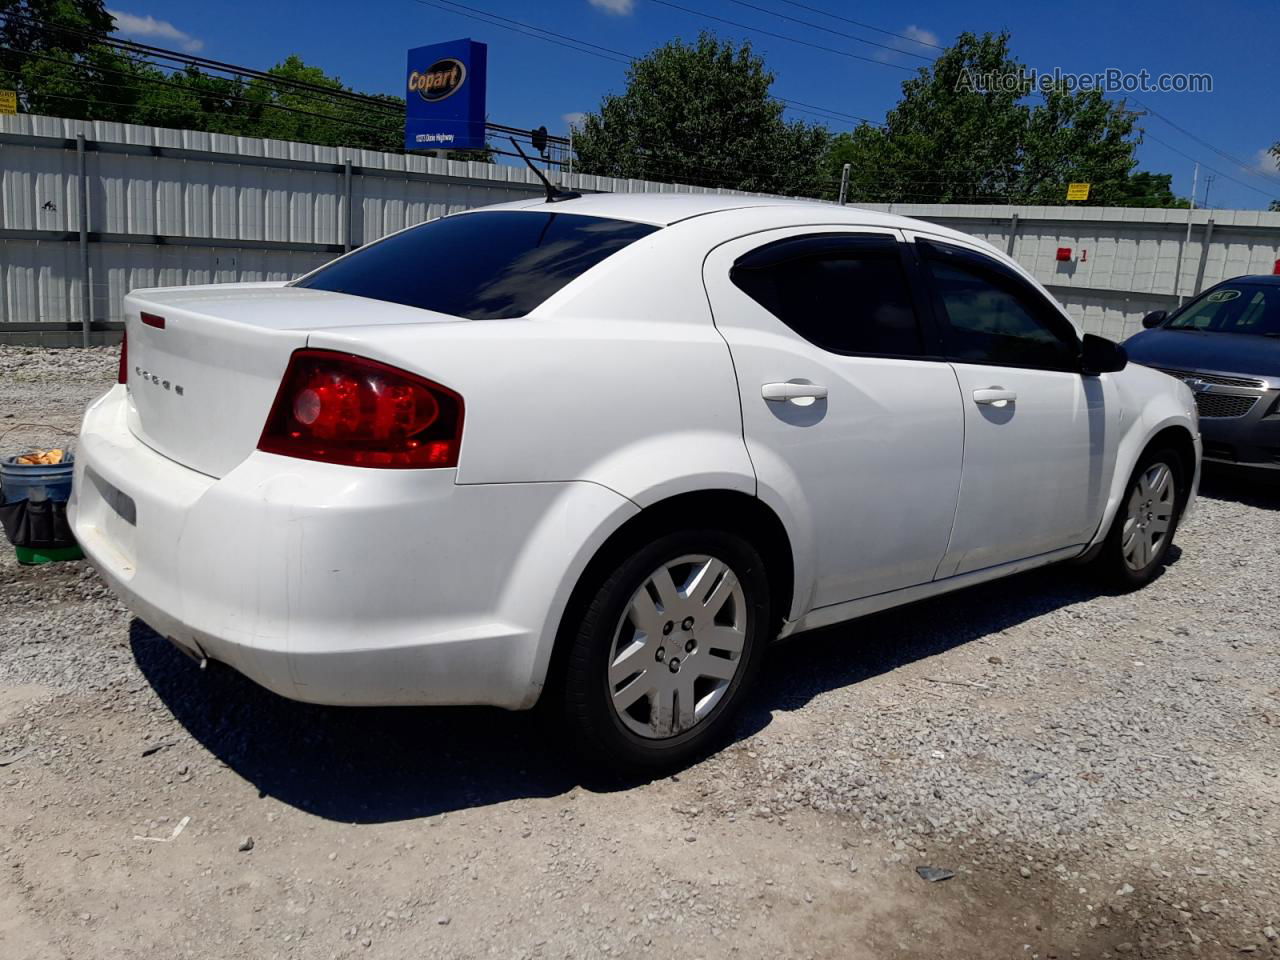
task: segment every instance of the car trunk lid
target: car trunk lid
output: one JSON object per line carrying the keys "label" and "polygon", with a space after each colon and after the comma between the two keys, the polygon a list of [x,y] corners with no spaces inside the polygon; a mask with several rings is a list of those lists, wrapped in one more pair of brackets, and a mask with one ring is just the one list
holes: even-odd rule
{"label": "car trunk lid", "polygon": [[138,438],[162,455],[209,476],[221,477],[243,461],[256,447],[292,352],[305,346],[310,333],[319,329],[373,325],[470,321],[437,313],[338,293],[267,283],[139,290],[125,297],[130,429]]}

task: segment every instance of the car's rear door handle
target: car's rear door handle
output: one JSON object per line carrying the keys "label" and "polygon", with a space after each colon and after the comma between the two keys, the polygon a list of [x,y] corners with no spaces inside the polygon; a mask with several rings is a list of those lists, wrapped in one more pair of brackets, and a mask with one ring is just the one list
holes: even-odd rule
{"label": "car's rear door handle", "polygon": [[789,382],[773,382],[763,384],[761,388],[761,396],[768,401],[779,402],[800,399],[825,399],[828,395],[828,388],[820,384]]}
{"label": "car's rear door handle", "polygon": [[976,389],[973,393],[973,399],[977,404],[992,405],[1002,407],[1009,403],[1015,402],[1017,398],[1017,392],[996,386],[986,388]]}

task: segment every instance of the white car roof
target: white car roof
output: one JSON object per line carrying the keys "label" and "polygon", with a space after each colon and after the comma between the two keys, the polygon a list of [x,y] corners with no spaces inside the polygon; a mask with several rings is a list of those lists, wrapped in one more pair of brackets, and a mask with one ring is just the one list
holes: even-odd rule
{"label": "white car roof", "polygon": [[[927,227],[924,222],[901,216],[809,199],[723,194],[663,193],[594,193],[549,204],[542,197],[477,208],[477,212],[507,209],[545,209],[549,211],[613,218],[664,226],[707,214],[761,207],[795,209],[799,223],[816,215],[825,223],[846,221],[852,224],[912,229]],[[935,233],[952,233],[948,228],[927,224],[928,231]]]}
{"label": "white car roof", "polygon": [[1015,270],[1056,305],[1064,318],[1081,334],[1081,328],[1043,284],[1013,259],[983,239],[939,224],[908,217],[851,206],[809,199],[727,194],[664,193],[607,193],[601,192],[549,203],[542,197],[476,208],[454,215],[466,215],[496,210],[541,210],[626,220],[665,227],[708,215],[755,210],[771,214],[767,219],[773,227],[784,226],[777,221],[793,214],[792,225],[827,224],[845,224],[911,231],[976,247]]}

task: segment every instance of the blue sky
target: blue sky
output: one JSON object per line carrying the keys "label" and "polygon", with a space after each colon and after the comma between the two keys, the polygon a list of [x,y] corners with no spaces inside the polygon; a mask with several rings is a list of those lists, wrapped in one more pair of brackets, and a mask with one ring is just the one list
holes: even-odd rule
{"label": "blue sky", "polygon": [[[803,0],[803,4],[867,24],[859,27],[783,0],[669,0],[691,13],[655,0],[546,0],[541,4],[503,0],[458,0],[468,6],[636,56],[673,37],[693,38],[705,26],[725,37],[750,40],[776,74],[775,95],[847,114],[879,120],[898,99],[905,68],[917,65],[960,32],[1010,30],[1014,55],[1031,68],[1086,73],[1107,70],[1210,73],[1212,93],[1152,93],[1135,95],[1156,114],[1141,118],[1148,135],[1139,150],[1140,169],[1173,173],[1175,191],[1189,193],[1193,161],[1202,162],[1197,204],[1204,202],[1205,176],[1213,176],[1208,201],[1213,207],[1262,208],[1280,195],[1280,171],[1263,153],[1280,138],[1280,80],[1274,50],[1280,31],[1280,3],[1236,0],[1069,4],[867,0],[856,5],[835,0]],[[406,48],[467,36],[489,44],[488,118],[496,122],[563,132],[571,115],[596,108],[603,93],[623,89],[625,67],[442,9],[436,0],[313,0],[306,4],[235,0],[199,5],[179,0],[108,0],[127,36],[263,70],[293,52],[360,90],[401,94]],[[752,27],[867,58],[862,60],[746,30]],[[828,31],[781,19],[766,10],[823,25]]]}

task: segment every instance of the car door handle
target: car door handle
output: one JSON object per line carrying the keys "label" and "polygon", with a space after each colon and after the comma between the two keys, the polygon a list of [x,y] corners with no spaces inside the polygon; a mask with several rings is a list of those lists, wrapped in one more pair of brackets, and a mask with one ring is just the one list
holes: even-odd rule
{"label": "car door handle", "polygon": [[1002,406],[1016,401],[1017,395],[1015,391],[994,386],[986,388],[978,389],[973,392],[973,399],[978,404]]}
{"label": "car door handle", "polygon": [[828,395],[828,388],[820,384],[789,382],[773,382],[763,384],[761,388],[761,396],[768,401],[777,402],[801,399],[825,399]]}

